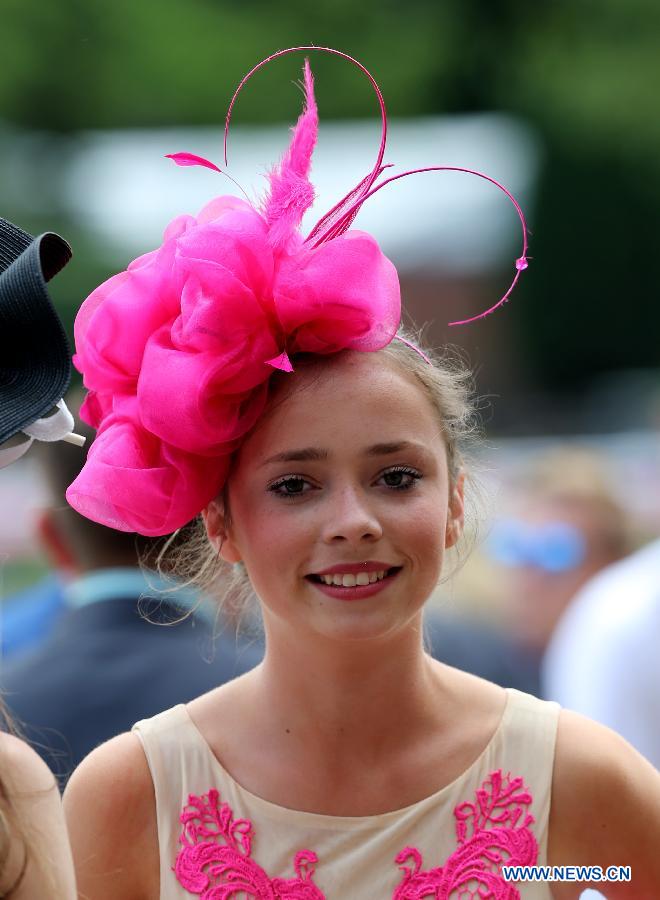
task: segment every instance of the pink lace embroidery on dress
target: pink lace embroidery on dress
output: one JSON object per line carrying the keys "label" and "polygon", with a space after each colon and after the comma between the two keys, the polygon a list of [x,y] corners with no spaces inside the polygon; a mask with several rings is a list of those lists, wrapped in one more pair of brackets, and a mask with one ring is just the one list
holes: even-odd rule
{"label": "pink lace embroidery on dress", "polygon": [[[537,861],[538,845],[529,827],[535,820],[527,810],[533,799],[520,777],[503,776],[501,769],[492,772],[476,792],[474,802],[463,802],[454,809],[458,847],[443,866],[424,871],[421,851],[407,846],[395,859],[405,876],[392,894],[392,900],[422,900],[426,897],[447,900],[521,900],[514,883],[504,881],[499,868],[503,864],[533,865]],[[191,794],[180,818],[183,828],[179,841],[182,846],[172,867],[180,884],[188,891],[205,900],[230,900],[244,894],[253,900],[325,900],[325,896],[313,881],[317,855],[309,850],[298,850],[293,860],[294,878],[272,878],[250,857],[254,827],[249,819],[234,819],[230,805],[219,801],[219,792],[213,789],[200,797]]]}
{"label": "pink lace embroidery on dress", "polygon": [[392,896],[392,900],[421,900],[427,898],[470,900],[485,898],[492,900],[520,900],[520,894],[512,882],[505,881],[500,870],[500,864],[532,865],[537,861],[538,847],[535,837],[529,827],[535,820],[527,810],[532,801],[532,795],[525,789],[522,777],[503,776],[500,769],[492,772],[477,791],[475,803],[465,802],[455,807],[456,833],[459,846],[450,856],[444,866],[426,870],[422,870],[422,856],[416,848],[407,847],[397,855],[396,860],[405,876]]}
{"label": "pink lace embroidery on dress", "polygon": [[188,804],[179,818],[184,827],[179,840],[183,845],[173,868],[180,884],[191,893],[199,895],[204,900],[230,900],[242,893],[259,900],[324,900],[324,896],[313,882],[314,867],[318,859],[315,853],[307,850],[298,851],[294,858],[295,878],[270,878],[251,857],[251,841],[254,833],[252,823],[247,819],[234,820],[232,811],[228,804],[219,802],[218,790],[212,789],[201,797],[189,795]]}

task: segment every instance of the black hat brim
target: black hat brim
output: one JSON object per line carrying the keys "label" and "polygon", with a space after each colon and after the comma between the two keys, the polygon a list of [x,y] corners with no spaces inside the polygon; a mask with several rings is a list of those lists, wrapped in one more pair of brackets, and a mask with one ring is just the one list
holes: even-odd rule
{"label": "black hat brim", "polygon": [[50,299],[46,285],[68,262],[72,255],[71,247],[62,237],[53,233],[46,233],[34,238],[12,223],[0,217],[0,444],[47,413],[67,391],[71,378],[71,354],[64,329]]}

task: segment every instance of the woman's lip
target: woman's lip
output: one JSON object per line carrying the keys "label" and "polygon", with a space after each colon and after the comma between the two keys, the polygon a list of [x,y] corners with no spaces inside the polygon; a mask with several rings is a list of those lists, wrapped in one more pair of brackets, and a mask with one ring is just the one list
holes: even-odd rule
{"label": "woman's lip", "polygon": [[369,560],[358,563],[353,563],[339,564],[311,574],[319,575],[338,574],[358,574],[362,572],[370,573],[376,571],[386,571],[395,567],[391,563]]}
{"label": "woman's lip", "polygon": [[391,575],[387,575],[382,579],[366,585],[357,585],[353,587],[343,587],[335,585],[328,585],[324,583],[307,578],[310,584],[326,595],[334,598],[346,601],[354,601],[369,597],[388,587],[401,571],[401,568],[397,568]]}

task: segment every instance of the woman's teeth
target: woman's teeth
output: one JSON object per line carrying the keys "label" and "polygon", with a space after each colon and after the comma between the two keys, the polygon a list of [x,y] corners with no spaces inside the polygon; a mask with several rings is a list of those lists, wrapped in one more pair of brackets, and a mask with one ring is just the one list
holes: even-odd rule
{"label": "woman's teeth", "polygon": [[381,580],[386,576],[387,570],[369,573],[363,572],[356,574],[330,574],[317,576],[327,585],[331,585],[347,587],[362,586]]}

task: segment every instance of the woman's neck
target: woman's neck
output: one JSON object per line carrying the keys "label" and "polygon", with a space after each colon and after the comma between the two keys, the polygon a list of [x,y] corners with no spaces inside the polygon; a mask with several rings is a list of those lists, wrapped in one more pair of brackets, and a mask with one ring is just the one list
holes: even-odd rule
{"label": "woman's neck", "polygon": [[420,615],[419,625],[387,638],[341,643],[331,640],[279,640],[277,632],[268,634],[266,655],[253,681],[253,712],[271,732],[297,736],[315,757],[351,760],[358,759],[363,764],[378,760],[415,736],[435,731],[448,719],[452,696],[448,680],[443,679],[443,667],[424,653],[422,640]]}

